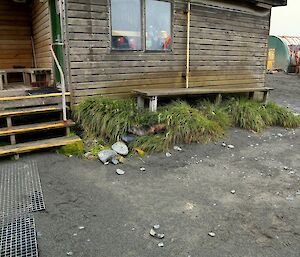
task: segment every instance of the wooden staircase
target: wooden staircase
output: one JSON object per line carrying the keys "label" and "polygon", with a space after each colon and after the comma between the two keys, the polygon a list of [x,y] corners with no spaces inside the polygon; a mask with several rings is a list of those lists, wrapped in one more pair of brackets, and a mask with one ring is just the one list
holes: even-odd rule
{"label": "wooden staircase", "polygon": [[[11,155],[18,157],[18,154],[43,149],[61,146],[80,141],[80,138],[76,136],[69,136],[70,127],[75,124],[72,120],[62,121],[61,93],[51,93],[53,94],[31,95],[6,96],[0,97],[0,140],[5,137],[9,138],[10,145],[0,147],[0,156]],[[39,137],[42,132],[45,138],[39,138],[37,141],[35,136]],[[19,136],[22,136],[22,140],[27,139],[23,142],[18,142]],[[69,101],[69,93],[67,93],[67,101]],[[21,124],[17,124],[20,119],[22,119]],[[51,120],[46,120],[51,115]],[[59,134],[55,132],[59,130]],[[46,133],[45,131],[50,131]]]}

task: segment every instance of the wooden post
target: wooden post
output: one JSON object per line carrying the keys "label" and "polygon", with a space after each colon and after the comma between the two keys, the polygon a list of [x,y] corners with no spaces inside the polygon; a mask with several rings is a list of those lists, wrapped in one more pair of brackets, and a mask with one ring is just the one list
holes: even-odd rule
{"label": "wooden post", "polygon": [[254,92],[250,92],[249,95],[249,99],[252,100],[254,99]]}
{"label": "wooden post", "polygon": [[144,109],[145,106],[144,99],[142,96],[138,96],[137,99],[137,105],[138,109]]}
{"label": "wooden post", "polygon": [[188,4],[187,17],[187,41],[186,58],[186,88],[189,88],[189,82],[190,64],[190,32],[191,14],[191,3],[189,0]]}
{"label": "wooden post", "polygon": [[[15,145],[16,143],[16,139],[15,135],[10,135],[10,141],[11,145]],[[11,117],[6,117],[7,125],[8,128],[11,128],[12,126],[12,121]],[[15,154],[17,155],[14,155],[15,160],[18,160],[19,158],[19,154]]]}
{"label": "wooden post", "polygon": [[4,89],[3,85],[4,81],[3,77],[4,79],[4,75],[0,73],[0,90],[3,90]]}
{"label": "wooden post", "polygon": [[220,94],[217,94],[215,101],[215,104],[219,105],[221,103],[222,99],[222,94],[218,93]]}
{"label": "wooden post", "polygon": [[264,94],[263,99],[263,103],[266,104],[268,100],[269,95],[269,91],[265,91]]}
{"label": "wooden post", "polygon": [[157,101],[158,97],[156,96],[152,97],[151,96],[149,103],[149,110],[152,112],[156,112],[157,110]]}

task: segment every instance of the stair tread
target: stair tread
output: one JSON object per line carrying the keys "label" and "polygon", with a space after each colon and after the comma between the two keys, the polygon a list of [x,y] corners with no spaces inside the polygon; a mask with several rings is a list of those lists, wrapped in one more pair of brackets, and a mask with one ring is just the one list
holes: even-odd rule
{"label": "stair tread", "polygon": [[0,136],[6,136],[21,133],[33,132],[35,131],[51,129],[67,127],[75,125],[75,124],[72,120],[69,120],[65,121],[57,121],[51,122],[37,123],[25,125],[8,127],[2,128],[0,130]]}
{"label": "stair tread", "polygon": [[[42,98],[61,97],[62,95],[62,93],[51,93],[49,94],[33,95],[17,96],[1,97],[0,96],[0,101],[9,101],[22,100],[31,99]],[[70,92],[66,92],[65,94],[66,96],[70,96]]]}
{"label": "stair tread", "polygon": [[26,143],[22,143],[13,145],[3,146],[5,147],[0,147],[0,156],[23,153],[27,152],[31,152],[31,151],[44,149],[61,146],[80,141],[81,139],[77,136],[64,136],[66,137],[61,137],[42,140],[35,141]]}
{"label": "stair tread", "polygon": [[48,106],[34,107],[29,108],[25,108],[8,110],[0,111],[0,117],[14,116],[23,115],[33,114],[37,113],[50,112],[58,111],[62,110],[62,107],[58,105],[52,105]]}

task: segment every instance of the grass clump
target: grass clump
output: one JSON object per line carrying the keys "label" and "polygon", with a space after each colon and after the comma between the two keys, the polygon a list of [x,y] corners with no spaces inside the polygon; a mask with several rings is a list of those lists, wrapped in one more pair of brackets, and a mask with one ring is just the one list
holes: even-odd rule
{"label": "grass clump", "polygon": [[75,117],[76,121],[80,123],[85,131],[88,137],[96,137],[108,138],[110,142],[114,141],[119,140],[120,136],[126,133],[131,126],[136,123],[136,102],[132,99],[114,99],[103,97],[97,97],[88,98],[81,102],[76,109],[75,113]]}
{"label": "grass clump", "polygon": [[204,101],[200,101],[196,106],[196,108],[200,110],[209,120],[212,120],[216,122],[224,129],[225,129],[229,128],[232,124],[232,119],[230,115],[224,106],[220,104],[215,104],[210,101],[206,100]]}
{"label": "grass clump", "polygon": [[243,98],[239,99],[233,99],[225,103],[226,108],[230,115],[235,126],[245,129],[252,130],[256,132],[260,132],[269,125],[271,125],[272,122],[270,114],[266,111],[265,107],[258,102],[250,100]]}
{"label": "grass clump", "polygon": [[134,149],[135,148],[139,148],[147,152],[159,152],[166,151],[168,150],[170,146],[168,143],[169,141],[166,134],[164,132],[163,134],[147,135],[138,137],[134,142],[132,142],[130,146]]}
{"label": "grass clump", "polygon": [[272,119],[272,124],[270,125],[277,126],[281,126],[287,128],[296,128],[300,126],[300,117],[295,115],[290,111],[286,108],[278,105],[275,103],[271,102],[266,105],[266,111],[268,112]]}
{"label": "grass clump", "polygon": [[177,143],[185,143],[189,144],[193,142],[200,142],[204,143],[221,137],[223,136],[224,132],[223,128],[216,122],[207,118],[202,112],[197,109],[192,107],[185,102],[175,102],[167,107],[160,115],[161,122],[165,123],[167,128],[166,139],[167,137],[167,145],[171,145]]}
{"label": "grass clump", "polygon": [[263,105],[256,101],[240,98],[242,99],[233,99],[225,103],[225,107],[231,116],[235,126],[246,129],[252,130],[256,132],[260,132],[264,129],[269,126],[279,126],[287,128],[295,128],[300,126],[300,122],[298,117],[296,116],[286,108],[280,106],[275,103],[268,103],[267,105]]}

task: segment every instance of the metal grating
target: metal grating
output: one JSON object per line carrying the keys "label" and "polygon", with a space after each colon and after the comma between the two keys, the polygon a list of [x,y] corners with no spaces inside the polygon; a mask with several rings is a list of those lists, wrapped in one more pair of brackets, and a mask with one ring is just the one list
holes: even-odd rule
{"label": "metal grating", "polygon": [[13,216],[14,217],[23,213],[33,212],[40,211],[45,209],[44,201],[38,169],[37,163],[33,161],[29,162],[16,162],[9,164],[0,166],[0,218],[3,217]]}
{"label": "metal grating", "polygon": [[11,219],[6,220],[2,220],[3,223],[0,228],[0,257],[38,257],[38,250],[36,236],[36,232],[34,218],[32,214],[23,214]]}

